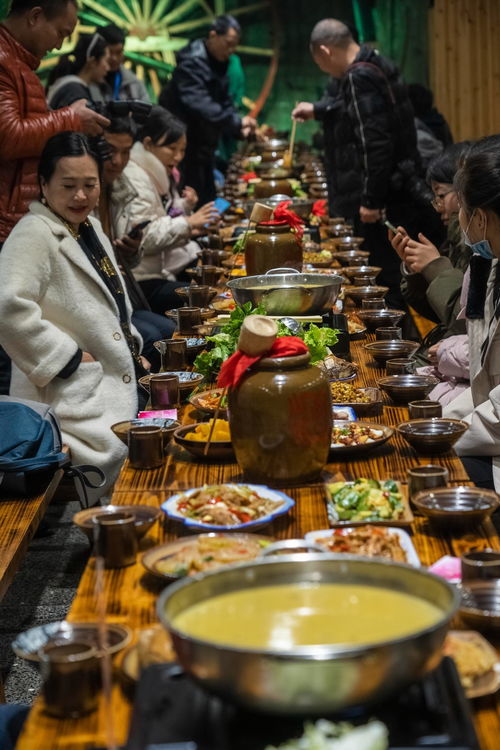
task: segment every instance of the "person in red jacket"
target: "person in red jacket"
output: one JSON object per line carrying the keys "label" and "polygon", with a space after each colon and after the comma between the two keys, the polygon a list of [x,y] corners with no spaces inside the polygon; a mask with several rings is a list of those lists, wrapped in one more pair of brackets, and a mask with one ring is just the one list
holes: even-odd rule
{"label": "person in red jacket", "polygon": [[48,110],[43,87],[35,72],[43,56],[53,48],[60,49],[65,38],[71,35],[77,20],[76,0],[13,0],[8,16],[0,26],[0,160],[0,245],[4,242],[14,225],[27,212],[29,203],[39,196],[37,170],[39,157],[48,139],[57,133],[70,130],[83,132],[90,135],[99,135],[109,121],[86,106],[86,100],[82,99],[65,108],[53,112]]}

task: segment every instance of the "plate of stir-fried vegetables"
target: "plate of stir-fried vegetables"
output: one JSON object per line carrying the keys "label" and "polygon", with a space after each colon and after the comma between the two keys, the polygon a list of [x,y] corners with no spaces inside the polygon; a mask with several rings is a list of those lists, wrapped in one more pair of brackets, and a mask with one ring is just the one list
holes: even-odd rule
{"label": "plate of stir-fried vegetables", "polygon": [[168,517],[185,525],[190,529],[203,530],[236,531],[263,526],[279,516],[289,511],[295,504],[293,499],[281,492],[262,485],[244,484],[222,484],[220,485],[207,485],[172,496],[160,506]]}

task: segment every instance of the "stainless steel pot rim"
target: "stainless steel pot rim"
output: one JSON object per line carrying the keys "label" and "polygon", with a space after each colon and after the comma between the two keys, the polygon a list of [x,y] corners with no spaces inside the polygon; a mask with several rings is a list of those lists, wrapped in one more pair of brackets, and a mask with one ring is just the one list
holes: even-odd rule
{"label": "stainless steel pot rim", "polygon": [[231,289],[243,289],[254,286],[262,287],[262,289],[277,287],[288,285],[292,287],[299,287],[305,284],[310,284],[320,287],[327,287],[342,282],[342,278],[339,274],[326,275],[322,274],[296,273],[279,273],[267,275],[263,274],[259,275],[242,277],[233,279],[227,282],[227,286]]}
{"label": "stainless steel pot rim", "polygon": [[[325,661],[337,656],[355,656],[359,654],[365,654],[369,651],[404,643],[427,635],[446,624],[456,613],[461,603],[461,598],[457,589],[442,578],[428,571],[424,571],[404,563],[398,563],[381,558],[369,558],[350,554],[310,553],[281,555],[275,559],[269,558],[256,559],[248,563],[238,563],[181,579],[164,589],[157,600],[157,613],[161,622],[171,633],[182,639],[187,639],[200,646],[205,646],[230,653],[260,655],[278,660],[283,659],[292,659]],[[363,643],[353,647],[348,645],[342,646],[321,645],[296,648],[291,651],[276,651],[268,649],[259,649],[215,643],[211,641],[188,636],[180,630],[174,627],[165,612],[165,601],[174,595],[177,591],[198,581],[211,576],[220,575],[235,568],[243,571],[248,568],[282,564],[290,564],[304,562],[319,562],[328,560],[343,562],[360,562],[366,565],[383,565],[412,571],[423,577],[429,577],[447,588],[452,598],[452,603],[449,608],[435,623],[426,628],[399,638],[382,641]]]}

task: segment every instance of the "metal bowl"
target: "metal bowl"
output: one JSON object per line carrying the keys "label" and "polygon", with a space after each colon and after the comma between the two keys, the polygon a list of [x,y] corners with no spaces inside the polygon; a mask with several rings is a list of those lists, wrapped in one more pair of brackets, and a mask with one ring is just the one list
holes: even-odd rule
{"label": "metal bowl", "polygon": [[[326,714],[390,695],[437,666],[441,659],[441,649],[449,621],[458,606],[459,595],[446,581],[416,568],[379,559],[367,559],[345,554],[300,553],[259,560],[248,564],[227,567],[176,583],[162,592],[156,605],[159,618],[171,635],[176,652],[183,668],[208,690],[230,700],[261,711],[285,714]],[[432,626],[405,636],[377,644],[337,645],[322,644],[285,650],[255,649],[223,645],[190,637],[174,626],[176,616],[193,604],[227,592],[269,585],[341,583],[348,586],[357,583],[406,592],[436,605],[442,613]],[[335,626],[335,612],[331,611],[332,630]]]}
{"label": "metal bowl", "polygon": [[231,460],[235,461],[235,456],[233,446],[231,441],[222,441],[212,440],[208,449],[207,456],[205,453],[206,442],[193,440],[186,437],[188,433],[193,432],[200,423],[196,423],[180,427],[174,432],[174,439],[176,443],[200,460],[211,461],[224,461]]}
{"label": "metal bowl", "polygon": [[473,526],[480,523],[494,512],[500,504],[500,499],[495,492],[477,487],[461,486],[453,486],[420,491],[412,497],[412,502],[421,513],[427,516],[437,523],[441,523],[447,526],[453,525],[458,526]]}
{"label": "metal bowl", "polygon": [[370,331],[374,331],[377,327],[386,326],[396,326],[405,314],[404,311],[392,309],[380,309],[378,310],[362,310],[356,311],[356,315],[362,320]]}
{"label": "metal bowl", "polygon": [[389,290],[389,288],[385,286],[369,285],[355,286],[348,285],[344,287],[345,295],[349,296],[357,306],[361,305],[362,300],[377,298],[383,298]]}
{"label": "metal bowl", "polygon": [[459,588],[462,598],[459,610],[459,614],[465,623],[472,628],[479,630],[500,630],[500,579],[487,581],[473,581],[462,584]]}
{"label": "metal bowl", "polygon": [[361,266],[346,266],[342,268],[342,274],[349,278],[352,282],[355,277],[363,277],[370,278],[379,274],[382,269],[379,267],[367,265],[363,265]]}
{"label": "metal bowl", "polygon": [[[342,277],[336,274],[330,275],[311,274],[294,272],[291,268],[287,273],[270,273],[262,275],[243,277],[230,280],[227,284],[237,304],[242,305],[249,301],[255,306],[262,305],[268,314],[275,315],[295,315],[316,314],[328,311],[336,301],[342,281]],[[275,269],[280,272],[285,269]]]}
{"label": "metal bowl", "polygon": [[[377,381],[378,385],[389,395],[391,399],[397,403],[407,404],[410,401],[424,399],[429,392],[439,381],[435,377],[429,376],[408,374],[406,375],[393,375],[382,378]],[[379,343],[393,343],[389,341]],[[416,420],[411,423],[414,424]]]}
{"label": "metal bowl", "polygon": [[395,358],[407,358],[412,356],[420,346],[419,342],[401,339],[392,339],[388,340],[378,340],[364,345],[364,348],[371,354],[374,359],[382,365],[388,360]]}
{"label": "metal bowl", "polygon": [[[469,426],[465,421],[445,418],[434,417],[425,419],[416,419],[400,424],[397,428],[398,431],[411,446],[418,452],[429,454],[435,454],[448,452],[459,438],[465,433]],[[393,376],[396,377],[407,377],[405,376]]]}

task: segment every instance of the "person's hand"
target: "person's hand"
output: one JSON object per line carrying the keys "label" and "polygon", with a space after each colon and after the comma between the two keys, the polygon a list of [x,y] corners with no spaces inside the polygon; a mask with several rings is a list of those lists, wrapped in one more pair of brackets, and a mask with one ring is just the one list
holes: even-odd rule
{"label": "person's hand", "polygon": [[214,202],[211,202],[206,204],[189,216],[185,218],[192,230],[201,230],[214,218],[219,215],[214,206]]}
{"label": "person's hand", "polygon": [[252,116],[247,115],[242,118],[241,125],[241,135],[243,138],[247,138],[254,133],[257,127],[257,121]]}
{"label": "person's hand", "polygon": [[194,208],[198,202],[198,195],[195,189],[187,185],[182,192],[182,197],[186,202],[189,208]]}
{"label": "person's hand", "polygon": [[151,368],[151,364],[147,358],[142,355],[140,355],[139,358],[141,363],[144,368],[145,369],[149,371]]}
{"label": "person's hand", "polygon": [[405,258],[405,253],[407,245],[410,239],[406,231],[402,226],[397,226],[397,234],[389,230],[388,233],[389,240],[393,248],[396,252],[402,261],[404,262]]}
{"label": "person's hand", "polygon": [[302,122],[309,120],[314,119],[314,107],[313,103],[307,102],[299,102],[292,111],[291,115],[292,119]]}
{"label": "person's hand", "polygon": [[87,105],[87,100],[82,98],[74,102],[69,107],[80,116],[80,130],[87,135],[94,136],[102,134],[103,130],[110,125],[110,120],[91,109]]}
{"label": "person's hand", "polygon": [[95,358],[88,352],[84,351],[82,353],[81,363],[85,363],[96,362]]}
{"label": "person's hand", "polygon": [[362,223],[374,223],[378,221],[382,218],[382,211],[379,209],[371,209],[361,206],[359,212],[360,219]]}
{"label": "person's hand", "polygon": [[441,342],[438,342],[427,349],[427,356],[431,364],[435,366],[438,364],[438,349]]}
{"label": "person's hand", "polygon": [[421,273],[424,268],[431,262],[440,256],[438,249],[434,246],[432,242],[421,233],[419,233],[418,237],[420,241],[413,240],[409,240],[406,247],[404,257],[404,261],[409,270],[415,273]]}
{"label": "person's hand", "polygon": [[120,254],[124,256],[124,258],[132,258],[138,253],[142,239],[142,231],[140,231],[138,237],[132,238],[128,235],[125,235],[120,239],[115,240],[113,244]]}

